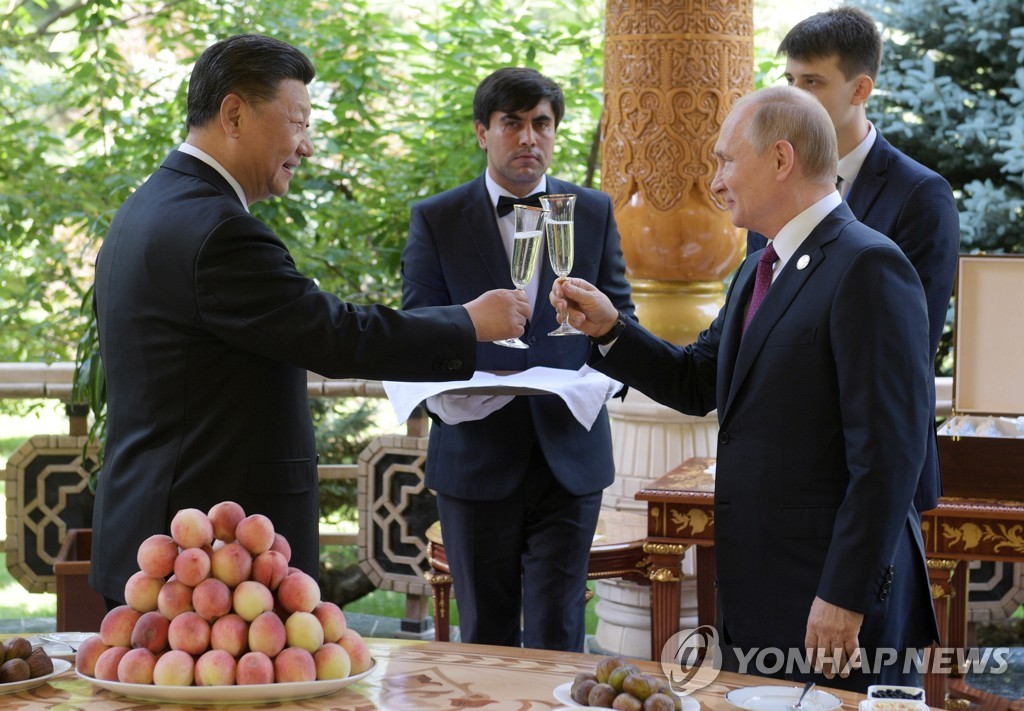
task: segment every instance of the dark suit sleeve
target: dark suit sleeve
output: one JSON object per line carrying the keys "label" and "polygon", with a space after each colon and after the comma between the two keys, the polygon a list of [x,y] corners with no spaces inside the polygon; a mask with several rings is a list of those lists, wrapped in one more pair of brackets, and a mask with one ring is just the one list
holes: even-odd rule
{"label": "dark suit sleeve", "polygon": [[833,535],[818,588],[818,596],[827,602],[862,613],[877,599],[883,581],[877,576],[892,562],[896,545],[904,532],[923,458],[931,413],[929,387],[932,371],[927,342],[924,294],[911,264],[892,246],[884,245],[867,248],[854,256],[837,290],[830,315],[830,342],[834,355],[849,483],[836,515]]}
{"label": "dark suit sleeve", "polygon": [[407,314],[380,306],[354,307],[325,292],[298,271],[285,245],[264,225],[250,216],[226,219],[209,235],[198,254],[196,268],[197,324],[237,348],[305,368],[329,377],[408,380],[460,380],[472,376],[476,357],[475,330],[464,306],[452,306]]}
{"label": "dark suit sleeve", "polygon": [[921,280],[927,301],[930,345],[932,354],[936,352],[945,323],[955,275],[960,242],[959,213],[951,190],[947,182],[938,174],[930,173],[913,187],[902,206],[891,238],[898,243],[915,268]]}

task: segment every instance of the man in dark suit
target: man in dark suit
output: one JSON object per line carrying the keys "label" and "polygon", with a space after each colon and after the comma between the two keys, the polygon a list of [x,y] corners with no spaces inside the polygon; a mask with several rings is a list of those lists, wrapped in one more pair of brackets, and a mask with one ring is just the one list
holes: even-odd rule
{"label": "man in dark suit", "polygon": [[[436,492],[443,536],[458,602],[462,641],[577,651],[583,649],[586,569],[604,488],[614,479],[610,427],[604,408],[589,432],[574,418],[562,400],[554,395],[507,398],[441,396],[427,402],[436,419],[431,429],[426,472],[427,485]],[[627,318],[634,310],[610,199],[605,194],[545,176],[565,102],[558,84],[531,69],[505,68],[492,73],[476,89],[473,121],[478,145],[487,152],[488,170],[475,180],[425,200],[413,208],[408,242],[402,259],[404,309],[449,305],[511,283],[510,258],[513,218],[497,205],[537,193],[576,193],[574,273],[600,285]],[[556,278],[544,255],[527,291],[535,305],[524,337],[529,349],[514,349],[491,344],[478,345],[477,366],[480,370],[519,371],[538,366],[577,370],[587,362],[588,340],[582,336],[547,337],[556,326],[555,313],[547,299],[535,296]]]}
{"label": "man in dark suit", "polygon": [[296,48],[265,36],[239,35],[214,44],[197,60],[188,87],[187,140],[120,208],[97,258],[94,305],[106,378],[107,438],[95,509],[90,582],[113,605],[123,601],[125,581],[137,570],[136,551],[149,535],[169,532],[169,521],[178,510],[191,507],[205,511],[221,500],[237,500],[248,514],[264,513],[292,545],[291,565],[318,576],[318,476],[314,437],[307,399],[307,369],[329,377],[392,378],[438,380],[469,378],[476,366],[475,341],[521,335],[528,313],[526,300],[511,290],[478,295],[473,302],[411,313],[345,304],[298,272],[285,244],[247,210],[253,202],[285,194],[295,170],[313,151],[308,132],[310,104],[306,86],[315,74],[312,63]]}
{"label": "man in dark suit", "polygon": [[[663,341],[621,316],[604,294],[578,278],[554,287],[550,299],[560,311],[571,305],[570,322],[604,344],[592,349],[591,365],[671,407],[695,416],[718,410],[719,428],[714,522],[722,639],[749,661],[751,651],[774,647],[789,655],[810,651],[833,684],[864,691],[868,684],[912,681],[904,666],[906,650],[930,644],[936,634],[919,521],[912,504],[930,423],[928,386],[932,374],[923,289],[909,261],[888,238],[856,221],[835,190],[836,138],[823,107],[806,93],[789,87],[770,87],[738,100],[723,126],[714,151],[719,165],[711,187],[731,212],[734,224],[771,236],[770,246],[744,260],[729,288],[725,304],[711,326],[685,349]],[[879,667],[877,650],[891,648],[899,653],[898,663]],[[862,669],[842,678],[848,663],[863,647]],[[790,676],[801,679],[797,665]]]}
{"label": "man in dark suit", "polygon": [[[837,133],[840,159],[838,168],[839,190],[857,219],[894,240],[915,267],[924,288],[928,310],[930,352],[934,358],[943,331],[956,270],[960,239],[959,214],[950,186],[944,178],[894,148],[868,120],[865,109],[881,64],[882,38],[872,18],[859,8],[843,6],[811,16],[794,26],[780,44],[779,53],[787,56],[785,75],[789,84],[810,92],[825,106]],[[942,491],[934,432],[930,438],[914,504],[920,512],[935,507]],[[748,232],[748,255],[765,247],[766,240],[763,234]],[[935,396],[933,383],[931,395],[933,412]]]}

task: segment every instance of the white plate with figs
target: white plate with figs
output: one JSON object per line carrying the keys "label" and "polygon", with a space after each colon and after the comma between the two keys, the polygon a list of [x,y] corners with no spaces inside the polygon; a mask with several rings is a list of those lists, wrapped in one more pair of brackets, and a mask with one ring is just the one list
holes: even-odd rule
{"label": "white plate with figs", "polygon": [[14,682],[0,683],[0,695],[15,693],[31,689],[44,684],[53,678],[65,672],[71,668],[71,663],[67,661],[58,659],[53,659],[53,672],[37,677]]}
{"label": "white plate with figs", "polygon": [[105,681],[76,672],[79,677],[100,688],[131,698],[148,701],[172,702],[197,704],[204,703],[258,703],[276,701],[288,701],[329,695],[361,680],[374,672],[377,666],[375,660],[372,667],[359,674],[340,679],[305,682],[289,682],[236,686],[162,686]]}

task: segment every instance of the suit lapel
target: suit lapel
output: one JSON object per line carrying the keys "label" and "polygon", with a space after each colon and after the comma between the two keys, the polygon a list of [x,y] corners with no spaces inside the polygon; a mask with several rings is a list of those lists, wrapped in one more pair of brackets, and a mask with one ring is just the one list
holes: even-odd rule
{"label": "suit lapel", "polygon": [[493,208],[486,186],[483,174],[471,184],[468,194],[469,198],[462,210],[463,230],[471,244],[468,248],[476,253],[496,288],[513,288],[510,273],[510,263],[503,244]]}
{"label": "suit lapel", "polygon": [[866,158],[855,180],[847,197],[847,202],[857,219],[863,221],[888,181],[885,176],[887,171],[890,153],[889,145],[881,134],[876,132],[876,139]]}
{"label": "suit lapel", "polygon": [[[760,354],[769,335],[826,257],[822,247],[836,238],[842,226],[854,219],[848,205],[842,203],[820,223],[810,233],[787,263],[783,271],[772,284],[737,348],[724,406],[721,411],[720,422],[724,420],[738,392],[755,361]],[[730,324],[738,324],[734,333],[741,333],[746,297],[730,318]],[[747,275],[750,285],[743,284],[744,289],[737,292],[737,299],[752,292],[753,273],[757,269],[750,269]],[[798,266],[805,256],[806,265],[802,270]],[[754,254],[747,261],[754,261]]]}

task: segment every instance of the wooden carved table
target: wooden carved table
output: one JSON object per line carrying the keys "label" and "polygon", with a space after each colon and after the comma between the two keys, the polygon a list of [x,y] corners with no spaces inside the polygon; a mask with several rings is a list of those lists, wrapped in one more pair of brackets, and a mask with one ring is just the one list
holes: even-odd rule
{"label": "wooden carved table", "polygon": [[[327,696],[283,703],[256,704],[255,708],[304,709],[311,711],[433,711],[480,708],[489,711],[550,711],[565,707],[554,698],[555,689],[571,682],[579,671],[592,671],[603,657],[573,653],[479,645],[368,638],[367,643],[378,667],[363,680]],[[98,688],[69,670],[44,685],[19,693],[0,696],[0,707],[31,711],[79,709],[86,711],[118,711],[162,708],[177,711],[192,707],[185,704],[155,704],[126,698]],[[708,686],[693,695],[704,711],[737,711],[723,696],[736,687],[779,682],[723,672]],[[854,711],[864,696],[844,691],[828,690],[843,701],[842,711]],[[659,664],[647,661],[634,661],[642,670],[665,678]],[[254,706],[222,706],[230,710]]]}
{"label": "wooden carved table", "polygon": [[[715,556],[713,547],[714,527],[714,476],[704,471],[716,461],[710,458],[691,458],[636,494],[636,499],[648,502],[646,552],[649,556],[650,577],[652,582],[651,620],[652,628],[652,659],[658,659],[665,643],[678,629],[682,556],[689,547],[696,545],[698,624],[715,624]],[[968,561],[977,560],[1024,562],[1024,502],[953,498],[942,498],[937,508],[922,514],[922,526],[935,611],[938,620],[941,646],[954,649],[967,647]],[[947,693],[987,708],[1024,708],[1024,704],[1014,703],[967,687],[960,678],[931,673],[923,675],[929,705],[947,706]]]}

